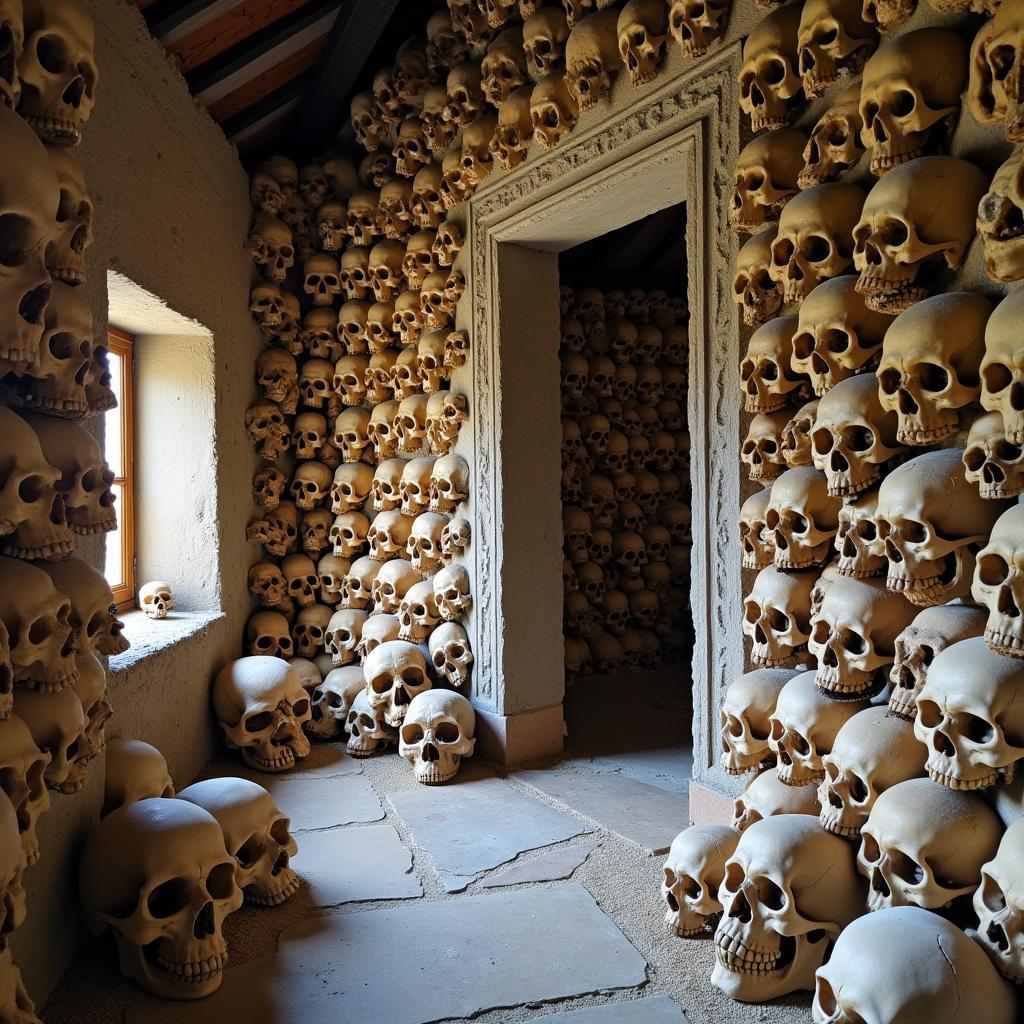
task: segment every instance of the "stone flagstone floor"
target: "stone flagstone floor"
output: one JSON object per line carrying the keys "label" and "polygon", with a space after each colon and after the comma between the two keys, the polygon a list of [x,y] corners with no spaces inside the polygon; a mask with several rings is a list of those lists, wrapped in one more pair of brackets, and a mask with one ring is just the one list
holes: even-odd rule
{"label": "stone flagstone floor", "polygon": [[[642,783],[611,761],[578,759],[506,776],[479,762],[468,762],[454,783],[442,788],[420,787],[396,754],[354,762],[336,744],[317,746],[301,770],[285,777],[251,775],[272,790],[282,809],[293,816],[299,852],[294,864],[305,885],[287,904],[275,909],[244,908],[229,919],[226,929],[231,959],[220,993],[197,1003],[160,1003],[117,974],[112,939],[94,941],[65,978],[42,1013],[47,1024],[300,1024],[421,1024],[474,1020],[484,1024],[641,1024],[808,1021],[807,998],[758,1007],[734,1004],[710,985],[712,939],[683,941],[667,933],[660,896],[661,850],[686,823],[685,795]],[[227,758],[211,766],[210,774],[251,774]]]}

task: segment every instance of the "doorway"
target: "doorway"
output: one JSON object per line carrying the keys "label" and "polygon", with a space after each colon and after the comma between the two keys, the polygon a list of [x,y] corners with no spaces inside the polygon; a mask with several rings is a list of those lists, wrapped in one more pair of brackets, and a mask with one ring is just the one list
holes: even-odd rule
{"label": "doorway", "polygon": [[692,685],[693,621],[690,609],[691,502],[687,408],[688,323],[685,204],[677,204],[563,251],[559,256],[561,441],[562,565],[566,696],[564,701],[567,757],[597,759],[634,779],[685,792],[692,770]]}

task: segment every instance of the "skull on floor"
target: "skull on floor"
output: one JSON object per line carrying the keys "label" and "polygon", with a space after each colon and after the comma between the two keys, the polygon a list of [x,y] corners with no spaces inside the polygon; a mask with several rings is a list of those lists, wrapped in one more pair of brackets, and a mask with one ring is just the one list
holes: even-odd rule
{"label": "skull on floor", "polygon": [[375,706],[370,703],[368,690],[364,688],[355,695],[346,720],[346,727],[349,734],[346,750],[350,757],[365,758],[385,749],[398,739],[397,729],[386,724],[384,717],[387,705],[383,701]]}
{"label": "skull on floor", "polygon": [[458,772],[463,758],[472,756],[475,746],[475,713],[469,701],[460,694],[446,690],[425,690],[415,695],[409,705],[400,729],[399,738],[399,752],[413,768],[417,782],[429,785],[447,782]]}
{"label": "skull on floor", "polygon": [[722,910],[718,897],[718,890],[724,878],[726,861],[734,853],[740,834],[729,826],[704,824],[692,826],[679,833],[672,842],[663,870],[661,893],[667,907],[665,921],[679,937],[692,937],[716,926]]}

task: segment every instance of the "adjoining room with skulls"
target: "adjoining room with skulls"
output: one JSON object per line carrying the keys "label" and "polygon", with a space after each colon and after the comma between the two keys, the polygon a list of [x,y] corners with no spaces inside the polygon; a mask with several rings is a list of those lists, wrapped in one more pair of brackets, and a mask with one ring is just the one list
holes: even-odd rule
{"label": "adjoining room with skulls", "polygon": [[0,1024],[721,1024],[1020,1024],[1024,1000],[1024,0],[0,0]]}
{"label": "adjoining room with skulls", "polygon": [[[566,699],[565,706],[566,749],[572,753],[620,757],[635,771],[647,771],[684,790],[692,770],[691,673],[693,630],[689,604],[691,529],[687,393],[689,346],[685,254],[685,208],[679,204],[564,251],[559,256],[559,361],[561,408],[561,475]],[[619,714],[624,692],[629,694],[631,728],[623,729]]]}

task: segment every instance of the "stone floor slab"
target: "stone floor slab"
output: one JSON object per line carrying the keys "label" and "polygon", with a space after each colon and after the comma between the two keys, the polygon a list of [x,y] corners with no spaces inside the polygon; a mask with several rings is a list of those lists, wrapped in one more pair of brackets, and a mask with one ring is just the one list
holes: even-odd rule
{"label": "stone floor slab", "polygon": [[315,776],[330,777],[363,774],[359,759],[347,756],[344,745],[333,743],[313,744],[310,755],[297,763],[296,767],[290,771],[282,774],[261,772],[247,767],[237,752],[224,753],[213,760],[202,773],[204,777],[236,776],[250,779],[265,786],[267,780]]}
{"label": "stone floor slab", "polygon": [[[424,902],[303,922],[282,933],[279,954],[293,972],[317,976],[338,1001],[345,1020],[380,1021],[389,1024],[417,1024],[452,1017],[469,1017],[488,1009],[634,986],[646,980],[646,962],[584,888],[571,882],[559,888],[483,894],[446,902]],[[399,957],[403,969],[388,972],[388,985],[368,985],[367,979],[380,978],[380,966]]]}
{"label": "stone floor slab", "polygon": [[660,996],[651,998],[620,1002],[545,1015],[535,1018],[536,1024],[683,1024],[686,1017],[681,1007],[670,998]]}
{"label": "stone floor slab", "polygon": [[521,863],[515,863],[508,868],[491,876],[480,884],[482,889],[509,886],[517,884],[554,881],[566,879],[581,865],[599,844],[595,841],[583,845],[562,847],[539,855]]}
{"label": "stone floor slab", "polygon": [[290,817],[292,832],[330,828],[353,823],[365,823],[383,819],[385,813],[378,798],[367,780],[358,776],[336,777],[320,777],[315,775],[307,778],[288,776],[262,783],[271,794],[279,808]]}
{"label": "stone floor slab", "polygon": [[450,875],[472,876],[501,865],[523,852],[563,841],[588,831],[585,825],[564,813],[522,794],[501,779],[482,779],[449,786],[433,788],[423,787],[392,794],[389,799],[396,812],[410,831],[417,847],[428,852],[437,870]]}
{"label": "stone floor slab", "polygon": [[304,833],[298,837],[298,853],[291,861],[291,865],[305,882],[315,907],[327,907],[351,902],[415,898],[422,895],[422,886],[413,871],[412,855],[402,844],[397,832],[390,824],[342,829],[333,829]]}
{"label": "stone floor slab", "polygon": [[688,825],[689,801],[681,795],[610,772],[575,771],[553,769],[516,772],[513,777],[566,804],[577,812],[598,822],[611,831],[653,853],[666,853],[675,835]]}

